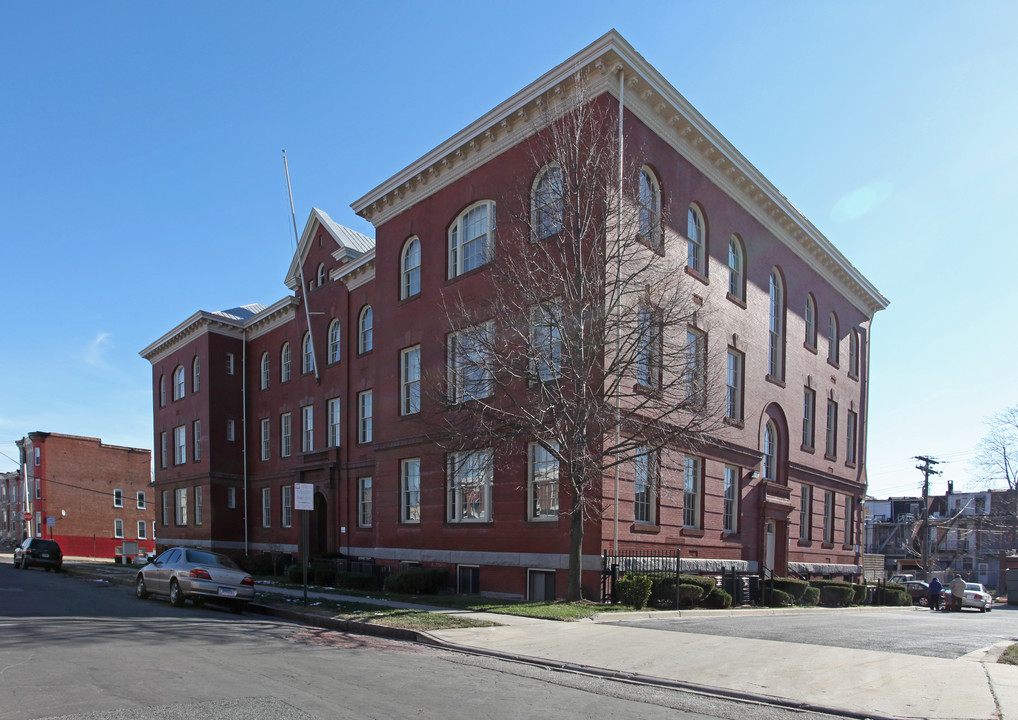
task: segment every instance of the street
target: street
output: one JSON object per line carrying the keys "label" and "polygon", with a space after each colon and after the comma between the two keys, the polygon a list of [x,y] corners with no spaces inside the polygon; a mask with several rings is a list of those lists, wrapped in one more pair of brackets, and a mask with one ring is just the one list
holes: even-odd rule
{"label": "street", "polygon": [[765,720],[820,719],[826,716],[550,670],[422,645],[313,629],[248,614],[239,617],[215,608],[172,607],[165,599],[138,601],[130,588],[38,570],[14,570],[8,560],[0,563],[0,720],[48,718],[87,720],[186,718],[218,718],[224,720],[403,717],[440,718],[512,718],[550,715],[562,718],[619,717],[704,719],[753,717]]}

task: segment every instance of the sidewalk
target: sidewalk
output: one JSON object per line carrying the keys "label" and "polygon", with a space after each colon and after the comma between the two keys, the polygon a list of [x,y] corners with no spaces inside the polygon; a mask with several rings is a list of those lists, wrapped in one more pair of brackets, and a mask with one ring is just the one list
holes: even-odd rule
{"label": "sidewalk", "polygon": [[[458,650],[589,674],[862,718],[928,718],[936,720],[1018,720],[1018,667],[997,664],[995,660],[1004,647],[976,652],[955,660],[900,654],[626,627],[613,623],[624,618],[647,617],[648,613],[605,614],[589,621],[565,622],[449,609],[378,599],[343,595],[336,591],[308,590],[310,599],[344,600],[455,614],[496,622],[499,626],[443,630],[420,633],[305,616],[299,604],[288,610],[251,606],[251,612],[262,612],[335,629],[415,639]],[[797,612],[762,609],[685,611],[653,614],[656,619],[676,614],[766,614]],[[302,599],[303,591],[258,584],[258,590]],[[846,612],[817,609],[808,612]]]}

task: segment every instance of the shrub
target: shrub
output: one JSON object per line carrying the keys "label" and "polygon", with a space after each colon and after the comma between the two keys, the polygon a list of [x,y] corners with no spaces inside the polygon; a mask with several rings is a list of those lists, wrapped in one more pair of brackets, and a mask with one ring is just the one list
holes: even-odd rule
{"label": "shrub", "polygon": [[720,588],[715,588],[709,596],[703,601],[703,606],[716,609],[726,609],[731,607],[732,603],[732,596],[724,590]]}
{"label": "shrub", "polygon": [[[303,584],[304,581],[302,565],[295,564],[289,567],[287,576],[290,583],[297,584]],[[315,574],[314,568],[309,566],[307,570],[307,582],[310,584],[314,582]]]}
{"label": "shrub", "polygon": [[854,594],[854,590],[851,585],[846,584],[842,586],[833,584],[820,587],[820,604],[826,607],[846,607],[850,605]]}
{"label": "shrub", "polygon": [[803,594],[809,585],[807,581],[798,578],[788,577],[777,577],[772,580],[774,588],[788,594],[791,599],[793,604],[801,604]]}
{"label": "shrub", "polygon": [[653,576],[650,600],[650,604],[659,607],[674,607],[676,600],[675,590],[676,588],[676,580],[674,576]]}
{"label": "shrub", "polygon": [[411,568],[401,572],[387,577],[384,582],[384,589],[389,592],[412,595],[432,595],[437,594],[439,588],[447,584],[448,580],[448,570],[441,568]]}
{"label": "shrub", "polygon": [[628,573],[618,580],[618,589],[617,594],[620,602],[638,609],[645,607],[650,596],[653,582],[651,577],[642,574]]}
{"label": "shrub", "polygon": [[281,553],[260,553],[248,555],[240,555],[233,557],[238,566],[250,574],[258,576],[275,576],[282,575],[284,567],[289,559],[288,555]]}
{"label": "shrub", "polygon": [[680,584],[689,584],[696,585],[702,588],[703,592],[702,597],[705,600],[713,592],[717,585],[713,577],[688,574],[681,574],[679,578]]}
{"label": "shrub", "polygon": [[787,607],[793,604],[790,595],[782,590],[775,589],[771,589],[765,592],[764,598],[770,600],[770,607]]}
{"label": "shrub", "polygon": [[679,583],[680,605],[683,607],[691,607],[700,603],[704,596],[704,591],[702,585],[687,583]]}
{"label": "shrub", "polygon": [[814,607],[819,603],[821,592],[819,588],[808,586],[805,589],[800,600],[800,605],[810,607]]}
{"label": "shrub", "polygon": [[380,588],[380,581],[374,574],[366,573],[338,572],[335,578],[335,587],[340,588],[366,590],[376,590]]}
{"label": "shrub", "polygon": [[854,584],[853,586],[854,594],[851,603],[854,605],[862,605],[866,602],[867,588],[865,584]]}

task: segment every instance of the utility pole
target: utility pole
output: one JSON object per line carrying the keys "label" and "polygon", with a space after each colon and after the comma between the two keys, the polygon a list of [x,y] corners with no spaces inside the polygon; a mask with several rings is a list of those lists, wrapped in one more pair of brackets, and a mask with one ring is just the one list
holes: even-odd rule
{"label": "utility pole", "polygon": [[929,479],[931,475],[942,475],[942,472],[933,470],[934,466],[940,464],[936,459],[924,456],[916,456],[912,458],[923,464],[915,466],[924,474],[923,489],[923,508],[921,546],[921,567],[928,577],[929,567]]}

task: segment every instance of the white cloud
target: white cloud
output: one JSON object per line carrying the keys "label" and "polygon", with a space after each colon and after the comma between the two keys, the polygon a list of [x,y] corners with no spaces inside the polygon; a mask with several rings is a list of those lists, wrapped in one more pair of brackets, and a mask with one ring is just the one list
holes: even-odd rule
{"label": "white cloud", "polygon": [[84,355],[85,362],[96,367],[105,367],[106,365],[103,355],[104,348],[107,344],[108,339],[112,337],[111,333],[101,332],[87,345]]}

